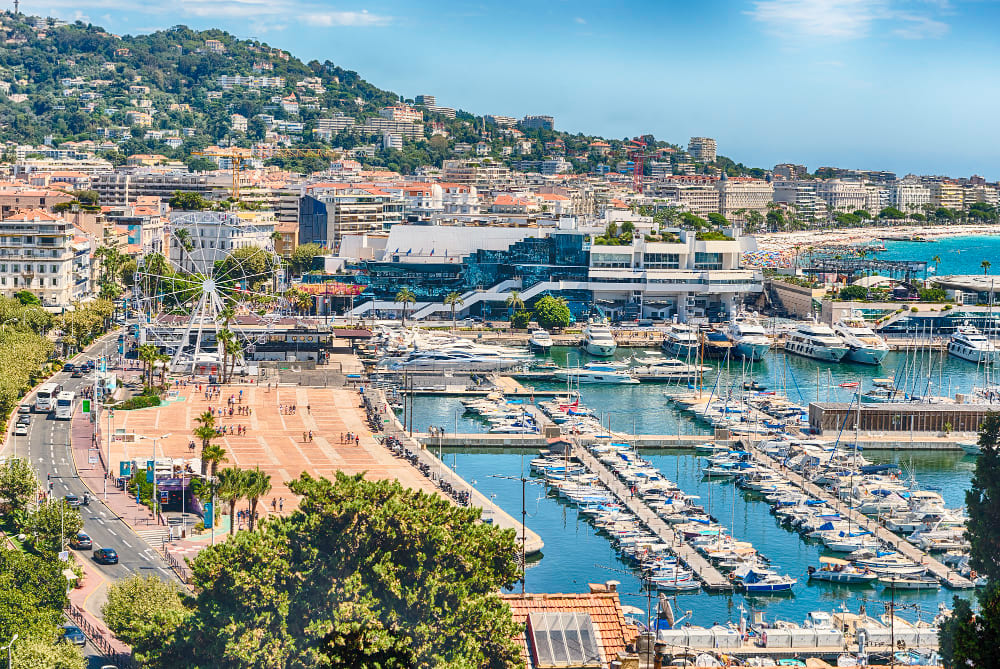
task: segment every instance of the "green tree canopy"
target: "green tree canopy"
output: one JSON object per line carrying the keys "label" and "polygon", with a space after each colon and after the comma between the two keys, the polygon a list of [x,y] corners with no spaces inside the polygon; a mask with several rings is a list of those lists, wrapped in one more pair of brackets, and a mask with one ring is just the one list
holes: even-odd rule
{"label": "green tree canopy", "polygon": [[217,282],[222,285],[232,288],[241,288],[253,291],[261,290],[272,277],[275,267],[275,256],[261,248],[257,246],[247,246],[236,249],[220,262],[216,272]]}
{"label": "green tree canopy", "polygon": [[25,639],[34,638],[47,643],[54,641],[63,616],[62,612],[67,602],[66,593],[67,582],[62,573],[65,564],[53,558],[49,559],[18,550],[10,549],[0,546],[0,639],[8,640],[16,633]]}
{"label": "green tree canopy", "polygon": [[[198,594],[160,653],[147,666],[174,666],[179,657],[189,667],[326,666],[390,669],[416,667],[508,667],[520,664],[514,637],[519,632],[497,591],[514,583],[518,575],[514,532],[479,522],[479,509],[456,507],[439,496],[402,488],[398,482],[372,481],[338,472],[335,481],[303,475],[289,486],[304,499],[293,516],[265,520],[257,532],[240,532],[228,541],[203,550],[192,562],[193,581]],[[153,624],[154,617],[144,612],[138,630]]]}
{"label": "green tree canopy", "polygon": [[30,502],[34,500],[39,484],[33,468],[25,458],[11,458],[0,466],[0,498],[13,515],[17,516],[25,512]]}
{"label": "green tree canopy", "polygon": [[71,507],[61,497],[59,499],[49,499],[39,504],[35,510],[28,516],[25,532],[34,548],[44,555],[54,555],[62,550],[71,537],[83,529],[83,520],[79,510]]}
{"label": "green tree canopy", "polygon": [[296,247],[288,261],[288,265],[289,269],[293,275],[299,276],[311,270],[314,257],[324,255],[324,249],[319,244],[311,243],[306,243]]}
{"label": "green tree canopy", "polygon": [[868,290],[862,286],[851,285],[843,288],[839,291],[839,299],[845,301],[862,301],[867,299],[868,295]]}
{"label": "green tree canopy", "polygon": [[564,299],[547,295],[541,297],[535,302],[534,309],[534,317],[539,326],[544,329],[563,328],[568,327],[571,319],[571,313],[567,304]]}
{"label": "green tree canopy", "polygon": [[133,647],[133,653],[141,664],[158,657],[162,648],[167,645],[173,632],[189,613],[177,588],[154,575],[133,575],[109,585],[107,592],[107,600],[101,610],[103,619],[116,637]]}
{"label": "green tree canopy", "polygon": [[207,200],[199,193],[176,191],[173,196],[169,199],[169,204],[172,209],[185,210],[193,211],[211,209],[212,203]]}

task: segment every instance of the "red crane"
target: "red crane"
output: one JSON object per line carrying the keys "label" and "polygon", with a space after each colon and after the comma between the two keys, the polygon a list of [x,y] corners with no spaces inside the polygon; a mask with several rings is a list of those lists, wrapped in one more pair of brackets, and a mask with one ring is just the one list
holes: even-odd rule
{"label": "red crane", "polygon": [[646,158],[653,154],[646,154],[646,143],[638,138],[629,141],[629,151],[628,156],[632,162],[633,174],[633,187],[636,193],[643,193],[642,183],[642,179],[644,172],[644,163]]}

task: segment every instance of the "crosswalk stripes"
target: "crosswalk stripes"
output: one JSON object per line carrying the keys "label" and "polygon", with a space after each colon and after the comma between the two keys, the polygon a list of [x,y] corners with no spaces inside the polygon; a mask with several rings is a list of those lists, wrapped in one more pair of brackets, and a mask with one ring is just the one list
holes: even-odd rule
{"label": "crosswalk stripes", "polygon": [[152,547],[159,547],[164,541],[164,540],[169,538],[169,531],[167,528],[159,527],[157,528],[153,528],[135,531],[136,535]]}

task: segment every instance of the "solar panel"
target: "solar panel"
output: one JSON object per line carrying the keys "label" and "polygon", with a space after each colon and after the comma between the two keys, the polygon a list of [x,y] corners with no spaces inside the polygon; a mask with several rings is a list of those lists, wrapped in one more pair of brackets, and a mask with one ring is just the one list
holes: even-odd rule
{"label": "solar panel", "polygon": [[595,630],[590,614],[579,612],[542,612],[529,614],[528,631],[532,644],[534,660],[534,666],[540,669],[601,667],[602,663]]}

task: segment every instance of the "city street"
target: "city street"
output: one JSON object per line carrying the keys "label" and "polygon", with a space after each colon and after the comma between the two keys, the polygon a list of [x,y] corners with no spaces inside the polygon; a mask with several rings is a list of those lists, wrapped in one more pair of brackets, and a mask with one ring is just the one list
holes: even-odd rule
{"label": "city street", "polygon": [[[110,582],[136,573],[145,574],[153,573],[165,579],[175,579],[174,574],[156,551],[101,501],[99,489],[94,495],[79,478],[72,456],[70,442],[71,421],[56,420],[53,413],[47,414],[33,413],[27,436],[13,436],[7,454],[24,457],[27,453],[43,487],[51,480],[53,498],[60,498],[67,494],[90,495],[89,505],[79,507],[84,520],[84,530],[93,540],[94,548],[110,547],[118,552],[120,560],[118,565],[96,565],[91,558],[92,550],[77,551],[80,561],[89,561],[97,573]],[[65,390],[77,393],[78,397],[83,388],[92,382],[92,377],[72,378],[69,373],[62,372],[53,376],[51,380],[62,385]],[[73,361],[78,364],[106,353],[115,353],[116,336],[110,336]],[[87,603],[88,610],[98,613],[105,588],[97,588]],[[158,536],[166,534],[166,528],[151,525],[149,529]],[[24,403],[34,404],[30,396]]]}

